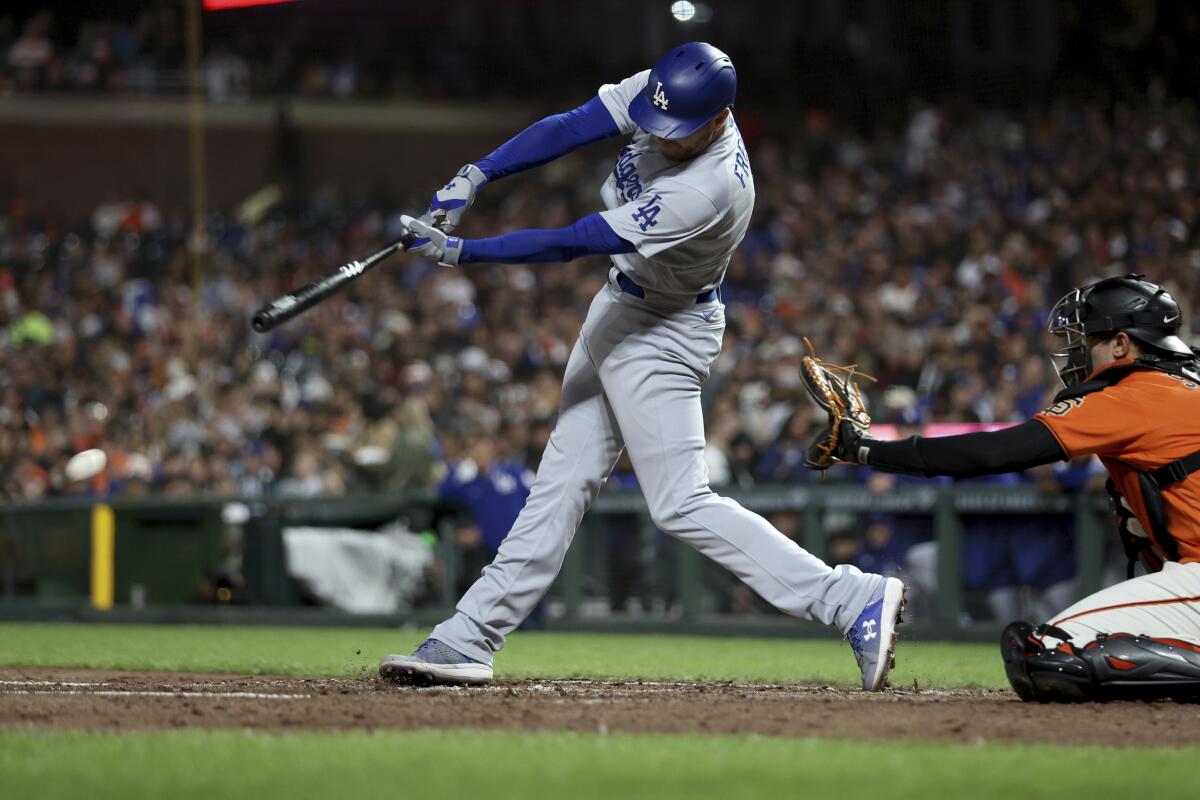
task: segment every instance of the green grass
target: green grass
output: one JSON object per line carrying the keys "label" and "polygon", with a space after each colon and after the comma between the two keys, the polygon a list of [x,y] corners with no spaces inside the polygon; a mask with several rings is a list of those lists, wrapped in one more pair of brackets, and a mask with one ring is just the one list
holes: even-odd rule
{"label": "green grass", "polygon": [[[439,731],[275,734],[189,730],[133,734],[0,730],[0,796],[18,798],[131,798],[314,797],[414,796],[424,798],[612,798],[909,797],[1060,797],[1064,792],[1100,796],[1194,797],[1191,774],[1200,749],[1112,749],[771,738],[767,737]],[[346,676],[372,675],[379,656],[415,646],[422,633],[364,629],[101,625],[0,623],[0,665]],[[579,676],[851,684],[856,678],[853,661],[844,643],[821,641],[524,633],[515,637],[498,661],[499,676]],[[1002,668],[994,646],[907,642],[900,651],[897,684],[1004,687]]]}
{"label": "green grass", "polygon": [[[423,632],[370,629],[0,623],[0,666],[28,666],[323,676],[372,675],[383,654],[410,651],[423,637]],[[835,641],[673,636],[531,633],[515,635],[496,661],[497,677],[572,677],[707,680],[778,683],[853,684],[858,674],[847,644]],[[915,679],[921,687],[1007,687],[996,646],[902,641],[893,678],[894,686],[911,685]]]}
{"label": "green grass", "polygon": [[1058,798],[1064,795],[1104,797],[1195,797],[1191,774],[1198,750],[1124,750],[1119,759],[1104,749],[983,745],[964,746],[732,737],[431,732],[279,735],[191,731],[145,734],[26,733],[0,731],[0,784],[9,798],[152,798],[284,797],[293,800],[312,797],[517,798],[719,798],[808,797],[928,798],[932,796],[973,798]]}

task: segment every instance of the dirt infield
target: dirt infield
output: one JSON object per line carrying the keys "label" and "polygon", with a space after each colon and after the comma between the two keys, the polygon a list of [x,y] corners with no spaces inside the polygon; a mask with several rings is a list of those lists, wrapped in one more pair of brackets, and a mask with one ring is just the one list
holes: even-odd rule
{"label": "dirt infield", "polygon": [[0,668],[0,727],[117,731],[183,728],[244,728],[270,731],[453,728],[598,732],[687,732],[975,742],[991,741],[1105,745],[1200,745],[1200,705],[1126,703],[1054,706],[1021,703],[1005,691],[900,689],[874,695],[844,688],[711,683],[556,680],[502,681],[481,689],[399,688],[374,679],[321,679]]}

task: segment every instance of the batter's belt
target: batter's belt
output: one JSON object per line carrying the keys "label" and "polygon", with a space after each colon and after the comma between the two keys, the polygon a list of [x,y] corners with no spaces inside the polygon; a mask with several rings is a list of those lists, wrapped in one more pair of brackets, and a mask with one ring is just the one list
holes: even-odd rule
{"label": "batter's belt", "polygon": [[[616,281],[620,289],[627,294],[631,295],[640,299],[646,299],[646,290],[618,269],[617,272]],[[697,294],[695,300],[696,304],[711,302],[719,298],[719,287]]]}

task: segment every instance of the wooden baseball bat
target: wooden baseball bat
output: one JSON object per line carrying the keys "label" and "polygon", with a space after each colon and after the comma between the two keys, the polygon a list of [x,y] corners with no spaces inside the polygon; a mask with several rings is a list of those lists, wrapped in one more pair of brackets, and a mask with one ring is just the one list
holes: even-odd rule
{"label": "wooden baseball bat", "polygon": [[331,274],[282,296],[259,308],[251,317],[251,327],[260,334],[274,328],[330,296],[396,252],[405,248],[416,238],[406,232],[402,238],[362,260],[355,260],[342,265]]}

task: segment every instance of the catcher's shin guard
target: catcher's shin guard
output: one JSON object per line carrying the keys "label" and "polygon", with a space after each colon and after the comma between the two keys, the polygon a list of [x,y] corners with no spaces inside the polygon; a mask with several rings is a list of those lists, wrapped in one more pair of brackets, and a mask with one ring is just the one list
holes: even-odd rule
{"label": "catcher's shin guard", "polygon": [[1101,635],[1083,649],[1083,656],[1092,661],[1098,685],[1108,699],[1153,699],[1200,700],[1200,647],[1177,639],[1154,638],[1123,633]]}
{"label": "catcher's shin guard", "polygon": [[[1157,699],[1200,700],[1200,647],[1178,640],[1153,638],[1122,633],[1103,635],[1081,648],[1076,648],[1065,631],[1046,625],[1036,627],[1024,622],[1015,622],[1006,627],[1001,638],[1001,649],[1009,682],[1022,700],[1045,702],[1072,702],[1118,700],[1152,700]],[[1040,639],[1047,634],[1062,641],[1058,648],[1047,649]]]}

